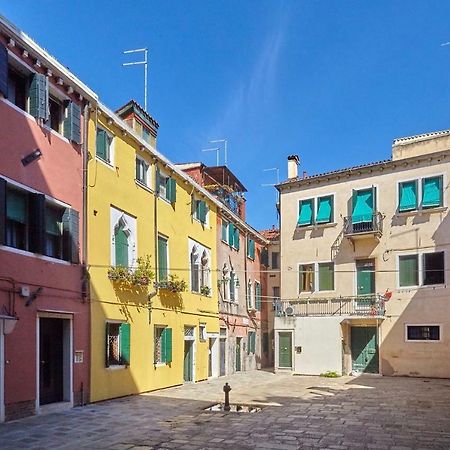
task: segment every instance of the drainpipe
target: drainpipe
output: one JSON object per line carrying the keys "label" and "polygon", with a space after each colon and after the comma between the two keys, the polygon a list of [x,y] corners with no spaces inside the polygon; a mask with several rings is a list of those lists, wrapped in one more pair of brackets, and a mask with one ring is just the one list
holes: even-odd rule
{"label": "drainpipe", "polygon": [[[82,248],[82,265],[84,272],[83,277],[85,283],[87,280],[87,272],[88,250],[87,230],[88,212],[88,178],[87,174],[88,170],[88,136],[89,114],[89,104],[85,103],[83,117],[84,118],[82,151],[83,155],[83,216],[82,237],[83,241]],[[88,290],[83,285],[83,299],[85,299]]]}

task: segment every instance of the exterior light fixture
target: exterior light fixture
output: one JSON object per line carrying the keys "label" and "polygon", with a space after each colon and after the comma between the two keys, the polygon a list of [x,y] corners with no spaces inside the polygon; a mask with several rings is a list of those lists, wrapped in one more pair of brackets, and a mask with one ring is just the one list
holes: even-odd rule
{"label": "exterior light fixture", "polygon": [[23,158],[22,159],[21,161],[24,166],[26,166],[32,162],[38,159],[42,156],[42,153],[40,149],[37,149],[31,153]]}

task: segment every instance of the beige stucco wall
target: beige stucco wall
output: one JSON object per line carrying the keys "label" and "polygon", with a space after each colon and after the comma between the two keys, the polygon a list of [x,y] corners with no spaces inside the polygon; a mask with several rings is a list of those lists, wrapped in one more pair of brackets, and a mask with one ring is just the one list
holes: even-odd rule
{"label": "beige stucco wall", "polygon": [[[375,275],[376,292],[381,294],[388,290],[393,292],[391,300],[386,303],[386,317],[380,328],[380,360],[382,373],[388,375],[405,375],[450,377],[450,291],[447,286],[411,288],[398,288],[398,255],[444,250],[445,254],[446,282],[450,280],[448,271],[450,267],[450,218],[448,213],[449,154],[431,155],[421,158],[407,159],[378,167],[372,167],[370,172],[357,171],[347,174],[332,175],[327,179],[303,181],[301,187],[285,187],[281,196],[281,295],[283,299],[348,295],[356,295],[356,260],[371,258],[375,260],[376,277]],[[352,190],[372,187],[377,186],[377,208],[384,216],[383,233],[379,241],[373,238],[355,241],[354,247],[347,238],[343,238],[338,252],[332,260],[331,247],[343,229],[343,217],[351,215]],[[398,199],[398,182],[443,174],[443,191],[444,207],[421,212],[397,213]],[[312,294],[298,294],[298,264],[303,263],[322,262],[335,261],[335,290],[331,292],[316,292]],[[297,228],[298,200],[334,194],[335,223],[330,225],[304,228]],[[405,342],[405,324],[430,325],[441,324],[441,342]],[[450,148],[448,141],[445,147]]]}

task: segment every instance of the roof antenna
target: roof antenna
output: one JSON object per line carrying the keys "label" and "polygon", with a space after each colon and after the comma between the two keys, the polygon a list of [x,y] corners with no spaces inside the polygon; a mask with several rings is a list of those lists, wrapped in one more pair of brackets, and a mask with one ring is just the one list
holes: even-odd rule
{"label": "roof antenna", "polygon": [[138,49],[128,50],[123,52],[124,54],[137,53],[144,53],[144,60],[135,62],[123,63],[122,66],[143,65],[144,65],[144,108],[145,112],[149,112],[147,110],[147,95],[148,97],[147,91],[148,69],[148,48],[140,48],[142,49]]}
{"label": "roof antenna", "polygon": [[[216,140],[210,140],[209,143],[223,143],[224,145],[224,165],[227,166],[227,139],[220,139]],[[219,165],[219,162],[216,164]]]}

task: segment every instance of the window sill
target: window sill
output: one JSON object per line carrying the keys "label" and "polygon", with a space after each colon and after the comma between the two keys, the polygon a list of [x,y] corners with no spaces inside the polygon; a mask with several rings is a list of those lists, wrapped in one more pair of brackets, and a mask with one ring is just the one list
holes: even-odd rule
{"label": "window sill", "polygon": [[107,161],[96,155],[95,157],[96,161],[97,161],[104,165],[115,172],[116,168],[112,163]]}
{"label": "window sill", "polygon": [[429,339],[431,340],[405,340],[406,343],[440,343],[443,342],[439,339],[440,340],[433,340]]}
{"label": "window sill", "polygon": [[9,251],[7,252],[15,253],[20,255],[32,257],[46,261],[59,264],[66,265],[70,266],[72,263],[65,260],[63,260],[39,254],[16,248],[3,245],[0,245],[0,250]]}
{"label": "window sill", "polygon": [[438,206],[440,207],[421,208],[409,211],[397,211],[395,215],[395,216],[400,217],[406,217],[410,216],[419,215],[419,216],[424,214],[439,213],[447,211],[448,207],[444,206]]}
{"label": "window sill", "polygon": [[129,366],[123,365],[114,365],[106,367],[107,370],[115,371],[116,370],[126,369]]}
{"label": "window sill", "polygon": [[154,367],[155,369],[157,368],[164,367],[168,365],[167,363],[159,362],[158,363],[154,363]]}
{"label": "window sill", "polygon": [[405,291],[416,290],[433,289],[437,288],[441,288],[445,286],[445,283],[440,283],[442,284],[424,285],[406,286],[402,286],[397,288],[400,292]]}
{"label": "window sill", "polygon": [[142,182],[136,179],[135,180],[135,184],[139,187],[151,193],[155,192],[149,187],[149,186]]}
{"label": "window sill", "polygon": [[324,223],[305,225],[299,225],[297,224],[296,228],[300,230],[313,230],[318,229],[329,228],[337,226],[337,223],[335,222],[331,222],[329,223]]}
{"label": "window sill", "polygon": [[47,125],[43,125],[43,128],[50,132],[53,135],[59,138],[65,142],[69,144],[70,144],[70,141],[60,132],[53,129],[49,126]]}
{"label": "window sill", "polygon": [[158,198],[167,204],[174,207],[175,203],[172,204],[168,199],[160,194],[157,194]]}

